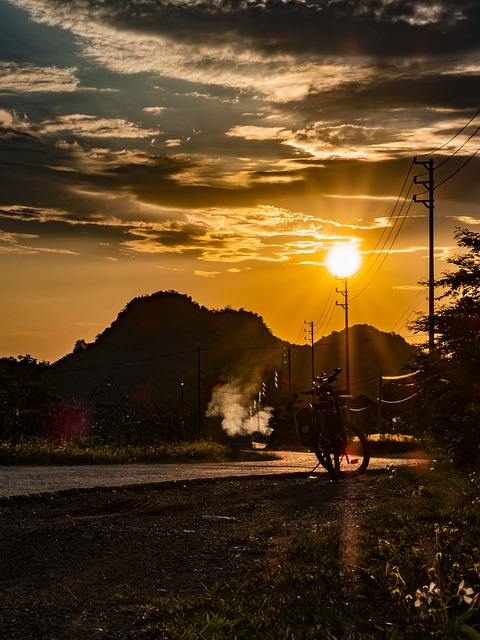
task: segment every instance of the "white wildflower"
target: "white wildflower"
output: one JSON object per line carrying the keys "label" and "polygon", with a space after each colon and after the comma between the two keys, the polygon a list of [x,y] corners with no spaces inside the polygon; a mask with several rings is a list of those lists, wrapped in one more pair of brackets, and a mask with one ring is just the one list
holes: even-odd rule
{"label": "white wildflower", "polygon": [[458,587],[457,595],[459,598],[459,605],[463,602],[468,603],[466,604],[471,604],[473,600],[472,595],[474,595],[474,590],[470,587],[465,587],[465,581],[462,579]]}

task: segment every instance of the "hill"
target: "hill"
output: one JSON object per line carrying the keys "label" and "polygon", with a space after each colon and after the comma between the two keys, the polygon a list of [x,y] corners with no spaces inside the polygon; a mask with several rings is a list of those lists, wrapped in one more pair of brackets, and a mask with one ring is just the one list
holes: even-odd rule
{"label": "hill", "polygon": [[[260,316],[248,311],[231,309],[213,310],[201,306],[188,297],[170,290],[134,299],[120,312],[116,320],[90,344],[79,344],[74,351],[49,367],[48,382],[63,397],[114,403],[127,396],[143,407],[143,412],[204,411],[211,399],[213,390],[221,390],[224,399],[232,395],[244,406],[254,401],[260,392],[265,392],[262,403],[274,404],[289,392],[296,393],[310,387],[312,351],[310,346],[290,344],[274,336]],[[376,397],[380,374],[397,375],[413,355],[415,349],[398,335],[379,331],[368,325],[356,325],[350,328],[350,355],[351,389],[353,395],[363,394]],[[343,366],[345,358],[344,335],[342,330],[316,341],[314,348],[315,374]]]}

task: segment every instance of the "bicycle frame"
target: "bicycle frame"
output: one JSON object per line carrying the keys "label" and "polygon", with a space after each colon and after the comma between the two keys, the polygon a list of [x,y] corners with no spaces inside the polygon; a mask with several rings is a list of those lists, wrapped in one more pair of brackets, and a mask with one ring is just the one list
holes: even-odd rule
{"label": "bicycle frame", "polygon": [[301,443],[313,449],[320,463],[329,473],[333,479],[337,479],[342,474],[362,473],[366,468],[369,461],[369,448],[366,439],[358,429],[346,422],[345,407],[341,405],[338,399],[338,393],[334,387],[334,383],[342,369],[335,369],[332,375],[323,374],[312,379],[312,387],[309,391],[303,392],[311,397],[308,407],[299,411],[297,415],[297,425]]}

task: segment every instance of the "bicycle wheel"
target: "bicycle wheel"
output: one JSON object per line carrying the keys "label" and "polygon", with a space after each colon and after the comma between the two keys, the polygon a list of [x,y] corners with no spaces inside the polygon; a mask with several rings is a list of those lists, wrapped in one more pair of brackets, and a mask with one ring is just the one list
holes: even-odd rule
{"label": "bicycle wheel", "polygon": [[341,424],[334,425],[330,423],[324,431],[325,436],[320,436],[313,448],[318,459],[329,472],[331,476],[337,479],[342,476],[359,474],[364,472],[368,466],[370,458],[370,452],[368,442],[363,433],[355,426],[348,422],[342,420]]}
{"label": "bicycle wheel", "polygon": [[333,460],[333,465],[337,473],[341,475],[359,474],[364,472],[368,466],[370,458],[370,450],[368,442],[365,436],[357,427],[346,421],[342,421],[342,424],[336,432],[336,445],[331,453]]}
{"label": "bicycle wheel", "polygon": [[315,424],[315,436],[311,445],[316,456],[319,462],[326,470],[334,480],[338,480],[338,474],[335,469],[334,464],[334,457],[332,454],[332,449],[330,443],[330,439],[328,435],[328,426],[325,414],[319,413],[314,416]]}

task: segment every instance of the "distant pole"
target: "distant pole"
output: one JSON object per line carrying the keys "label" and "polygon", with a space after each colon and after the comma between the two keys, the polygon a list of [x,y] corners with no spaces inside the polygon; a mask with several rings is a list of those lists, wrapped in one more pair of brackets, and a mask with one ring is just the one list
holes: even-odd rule
{"label": "distant pole", "polygon": [[200,347],[201,346],[197,345],[197,381],[198,403],[198,419],[197,436],[200,440],[202,420],[201,385],[200,364]]}
{"label": "distant pole", "polygon": [[377,414],[378,432],[381,433],[381,424],[382,406],[383,384],[383,377],[381,374],[379,377],[379,389],[377,407]]}
{"label": "distant pole", "polygon": [[184,419],[184,383],[182,382],[180,383],[181,387],[181,396],[180,415],[180,419],[182,427],[183,427]]}
{"label": "distant pole", "polygon": [[424,198],[420,198],[414,195],[413,199],[415,203],[419,202],[425,205],[429,212],[429,254],[428,301],[429,305],[428,324],[428,337],[429,353],[432,354],[435,347],[435,311],[434,307],[435,299],[434,257],[434,162],[432,158],[427,162],[417,161],[416,156],[413,163],[424,166],[428,172],[428,179],[424,180],[420,180],[414,177],[414,183],[423,185],[427,189],[428,197]]}
{"label": "distant pole", "polygon": [[[313,321],[308,322],[304,321],[304,325],[308,325],[309,329],[310,336],[309,340],[311,345],[311,375],[313,381],[313,379],[315,374],[314,359],[314,325]],[[307,330],[305,327],[305,331],[307,332]]]}
{"label": "distant pole", "polygon": [[[109,378],[112,382],[120,397],[122,400],[124,397],[124,396],[118,385],[112,375],[109,374]],[[110,384],[106,386],[111,386]]]}
{"label": "distant pole", "polygon": [[349,324],[348,301],[348,278],[341,278],[341,280],[344,284],[344,288],[342,291],[337,289],[337,293],[341,293],[344,298],[344,302],[336,302],[337,305],[342,307],[345,311],[345,382],[346,394],[350,396],[350,368],[349,345]]}
{"label": "distant pole", "polygon": [[289,347],[284,347],[284,356],[283,363],[287,365],[288,367],[288,395],[291,395],[291,348]]}

